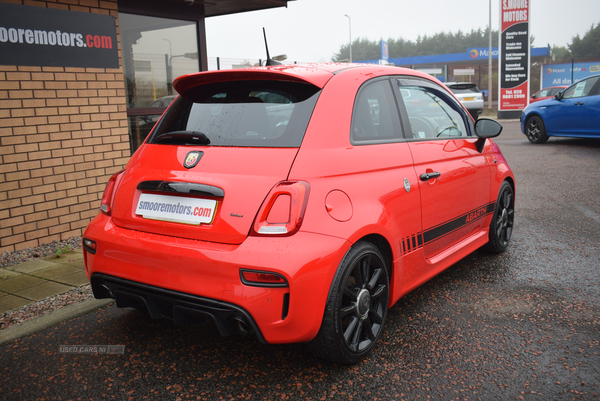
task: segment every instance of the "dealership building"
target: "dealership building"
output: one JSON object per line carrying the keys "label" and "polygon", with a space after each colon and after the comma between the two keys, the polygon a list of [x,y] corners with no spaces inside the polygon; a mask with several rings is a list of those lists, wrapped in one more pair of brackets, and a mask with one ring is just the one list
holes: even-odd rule
{"label": "dealership building", "polygon": [[122,169],[174,95],[170,82],[175,76],[209,69],[206,48],[205,19],[210,17],[287,6],[287,0],[223,0],[207,2],[200,0],[0,0],[0,254],[81,235],[89,221],[98,213],[103,190],[110,176]]}

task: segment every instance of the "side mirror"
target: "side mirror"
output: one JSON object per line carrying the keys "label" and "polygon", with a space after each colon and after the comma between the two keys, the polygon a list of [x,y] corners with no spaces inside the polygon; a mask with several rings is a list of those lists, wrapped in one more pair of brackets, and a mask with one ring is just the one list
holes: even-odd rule
{"label": "side mirror", "polygon": [[563,93],[562,91],[557,93],[556,92],[555,99],[560,100],[563,98]]}
{"label": "side mirror", "polygon": [[478,137],[478,139],[475,144],[478,151],[482,153],[485,143],[487,138],[491,138],[496,137],[502,132],[503,127],[500,123],[495,120],[487,118],[479,118],[475,123],[475,132]]}
{"label": "side mirror", "polygon": [[479,118],[475,123],[475,131],[476,135],[480,138],[493,138],[498,136],[502,131],[503,127],[500,123],[495,120],[487,118]]}

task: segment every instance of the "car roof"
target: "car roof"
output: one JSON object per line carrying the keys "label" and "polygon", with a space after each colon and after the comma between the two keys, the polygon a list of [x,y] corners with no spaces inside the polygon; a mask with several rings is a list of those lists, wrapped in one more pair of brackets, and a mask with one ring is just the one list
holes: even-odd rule
{"label": "car roof", "polygon": [[434,80],[430,75],[415,70],[399,67],[370,64],[323,63],[317,64],[294,64],[226,70],[202,72],[181,76],[174,80],[173,87],[184,97],[189,90],[197,86],[212,83],[246,80],[275,80],[308,83],[321,88],[334,76],[342,72],[353,71],[358,74],[372,74],[373,77],[383,75],[409,75]]}

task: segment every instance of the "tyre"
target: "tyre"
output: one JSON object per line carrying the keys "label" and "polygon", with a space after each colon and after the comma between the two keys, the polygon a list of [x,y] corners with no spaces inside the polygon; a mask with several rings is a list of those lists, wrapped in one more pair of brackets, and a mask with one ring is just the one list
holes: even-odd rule
{"label": "tyre", "polygon": [[309,344],[309,349],[319,358],[341,364],[355,364],[367,357],[373,350],[382,332],[387,315],[389,299],[389,279],[385,260],[378,248],[369,242],[361,241],[353,246],[345,256],[338,269],[331,286],[320,330],[316,337]]}
{"label": "tyre", "polygon": [[527,120],[526,125],[526,135],[528,139],[531,143],[538,144],[545,143],[548,139],[548,138],[543,120],[537,116],[532,116]]}
{"label": "tyre", "polygon": [[501,253],[505,251],[509,244],[512,233],[514,222],[514,192],[510,184],[506,181],[501,185],[492,220],[490,224],[489,241],[484,247],[484,250],[494,253]]}

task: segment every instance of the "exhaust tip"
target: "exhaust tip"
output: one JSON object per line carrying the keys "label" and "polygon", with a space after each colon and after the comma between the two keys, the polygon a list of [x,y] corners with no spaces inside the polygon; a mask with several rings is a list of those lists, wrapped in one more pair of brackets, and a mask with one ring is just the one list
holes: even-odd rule
{"label": "exhaust tip", "polygon": [[115,299],[115,297],[111,290],[106,284],[102,284],[101,287],[109,297]]}
{"label": "exhaust tip", "polygon": [[251,327],[248,323],[246,318],[240,315],[236,315],[231,318],[231,322],[236,332],[245,336],[253,334],[253,331]]}

